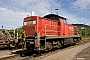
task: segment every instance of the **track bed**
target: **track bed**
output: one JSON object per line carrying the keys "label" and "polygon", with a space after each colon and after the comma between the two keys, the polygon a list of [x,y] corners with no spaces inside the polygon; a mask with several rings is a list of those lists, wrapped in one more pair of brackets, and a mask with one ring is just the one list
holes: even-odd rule
{"label": "track bed", "polygon": [[[50,51],[45,53],[40,54],[42,55],[37,54],[33,53],[35,54],[29,54],[29,55],[25,57],[21,57],[20,54],[20,50],[13,51],[9,50],[1,50],[0,53],[0,57],[1,55],[0,60],[4,60],[2,59],[7,60],[28,60],[28,59],[32,60],[36,60],[45,59],[43,58],[48,57],[52,55],[56,54],[60,52],[67,51],[69,49],[75,48],[76,47],[81,46],[89,42],[90,42],[90,39],[85,39],[75,45],[73,46],[66,46],[62,48],[55,50]],[[12,51],[13,53],[14,54],[11,53]],[[16,52],[17,52],[17,53],[16,54]],[[68,53],[69,53],[69,52],[68,51]],[[10,55],[10,56],[9,57],[9,55]]]}

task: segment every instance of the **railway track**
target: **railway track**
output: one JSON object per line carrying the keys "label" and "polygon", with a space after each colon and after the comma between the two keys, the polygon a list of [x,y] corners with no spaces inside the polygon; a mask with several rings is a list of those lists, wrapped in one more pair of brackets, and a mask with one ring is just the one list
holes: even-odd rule
{"label": "railway track", "polygon": [[13,53],[8,56],[0,58],[0,60],[39,60],[43,58],[57,53],[62,51],[76,47],[84,44],[90,42],[90,39],[83,39],[82,41],[73,46],[69,45],[62,47],[64,48],[56,49],[51,50],[53,51],[44,52],[40,54],[34,54],[36,53],[32,54],[28,54],[27,56],[23,57],[20,56],[21,51],[13,52],[11,52]]}

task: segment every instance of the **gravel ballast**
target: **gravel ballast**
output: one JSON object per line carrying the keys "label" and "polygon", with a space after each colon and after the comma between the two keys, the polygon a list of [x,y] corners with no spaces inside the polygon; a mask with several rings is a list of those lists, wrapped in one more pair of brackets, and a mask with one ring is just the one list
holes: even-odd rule
{"label": "gravel ballast", "polygon": [[90,46],[88,47],[87,48],[82,50],[82,51],[75,55],[75,56],[74,60],[90,60]]}
{"label": "gravel ballast", "polygon": [[[82,51],[82,50],[88,48],[86,47],[90,47],[90,43],[87,43],[80,46],[77,46],[77,47],[66,50],[62,51],[57,53],[44,58],[38,60],[75,60],[75,55],[79,55],[77,54]],[[80,60],[78,57],[76,60]],[[84,59],[86,58],[82,58],[80,59]],[[90,51],[90,50],[89,49],[89,51]]]}

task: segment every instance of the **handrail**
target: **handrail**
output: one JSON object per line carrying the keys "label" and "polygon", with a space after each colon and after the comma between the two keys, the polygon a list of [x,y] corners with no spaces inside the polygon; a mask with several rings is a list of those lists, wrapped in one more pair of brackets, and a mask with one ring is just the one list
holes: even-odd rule
{"label": "handrail", "polygon": [[[45,25],[45,32],[44,32],[45,36],[57,36],[61,31],[58,31],[58,28],[59,26],[49,25],[49,24],[47,24]],[[48,27],[53,27],[53,29],[51,29],[49,28],[48,30],[47,25]],[[50,32],[48,33],[48,32]],[[48,33],[48,34],[47,34]],[[49,34],[50,33],[50,34]]]}
{"label": "handrail", "polygon": [[[49,24],[46,24],[44,28],[46,30],[44,31],[45,36],[58,36],[58,35],[61,35],[61,31],[59,30],[60,28],[58,30],[58,27],[60,27],[60,26],[49,25]],[[68,34],[69,36],[74,35],[75,32],[73,31],[70,32],[70,29],[69,31]],[[50,27],[53,27],[53,28],[50,28]],[[48,29],[47,26],[49,27]],[[49,33],[48,32],[49,32]],[[47,34],[48,33],[48,34]]]}

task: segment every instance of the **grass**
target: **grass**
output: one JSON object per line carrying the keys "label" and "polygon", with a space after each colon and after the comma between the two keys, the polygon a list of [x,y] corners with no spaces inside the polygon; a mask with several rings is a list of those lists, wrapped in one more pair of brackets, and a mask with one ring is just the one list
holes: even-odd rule
{"label": "grass", "polygon": [[82,39],[90,39],[90,36],[81,36]]}

